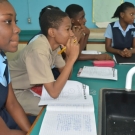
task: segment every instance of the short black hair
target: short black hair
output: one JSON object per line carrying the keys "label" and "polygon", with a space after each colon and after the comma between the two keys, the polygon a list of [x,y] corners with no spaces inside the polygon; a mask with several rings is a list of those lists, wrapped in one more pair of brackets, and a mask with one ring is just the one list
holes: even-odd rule
{"label": "short black hair", "polygon": [[68,15],[71,19],[72,18],[76,17],[76,16],[79,12],[83,11],[83,7],[79,5],[75,4],[72,4],[68,6],[65,11]]}
{"label": "short black hair", "polygon": [[134,5],[132,3],[128,2],[125,2],[123,3],[119,6],[117,8],[112,18],[120,18],[120,13],[123,12],[128,8],[134,8]]}
{"label": "short black hair", "polygon": [[47,6],[42,9],[41,9],[39,17],[39,21],[44,12],[46,12],[46,10],[56,9],[60,10],[60,8],[59,7],[55,7],[51,5],[49,5]]}
{"label": "short black hair", "polygon": [[46,10],[46,12],[44,12],[39,21],[41,30],[44,35],[47,36],[48,34],[48,29],[50,28],[54,28],[58,29],[60,25],[63,20],[62,19],[68,16],[66,13],[60,10],[54,9],[50,9],[52,10]]}

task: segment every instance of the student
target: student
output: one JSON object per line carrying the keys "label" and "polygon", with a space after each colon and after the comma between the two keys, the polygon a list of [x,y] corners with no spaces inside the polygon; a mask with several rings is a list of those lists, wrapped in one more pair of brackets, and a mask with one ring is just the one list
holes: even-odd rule
{"label": "student", "polygon": [[[16,88],[15,93],[19,102],[27,112],[31,113],[31,109],[33,114],[39,113],[40,108],[38,106],[39,98],[33,96],[33,95],[29,90],[29,88],[34,87],[32,86],[43,84],[45,88],[52,98],[57,98],[61,92],[61,91],[65,84],[68,79],[74,64],[78,56],[79,52],[79,45],[77,41],[77,39],[74,35],[71,29],[71,21],[69,17],[68,17],[66,13],[60,10],[53,9],[49,9],[45,12],[44,12],[40,19],[40,24],[41,30],[43,34],[39,35],[33,42],[29,43],[20,53],[18,57],[18,59],[9,62],[9,66],[10,68],[13,87],[15,90]],[[57,55],[60,50],[60,45],[65,46],[66,46],[66,64],[61,55]],[[59,77],[55,81],[51,68],[54,65],[59,69],[60,73]],[[24,92],[24,89],[28,89],[26,90]]]}
{"label": "student", "polygon": [[[14,52],[17,50],[19,37],[18,35],[20,31],[20,30],[16,25],[16,14],[14,9],[10,3],[6,0],[0,0],[0,135],[26,135],[26,134],[30,128],[31,125],[27,118],[25,113],[24,111],[18,102],[14,94],[11,83],[10,78],[7,61],[7,58],[4,52]],[[30,119],[33,121],[36,118],[34,117]]]}
{"label": "student", "polygon": [[[45,7],[41,10],[39,17],[39,22],[40,20],[40,19],[43,13],[47,10],[55,9],[60,10],[58,7],[55,7],[51,5],[49,5]],[[58,69],[57,67],[56,69],[54,64],[52,67],[52,72],[54,76],[55,79],[57,79],[60,74],[59,70]],[[28,41],[27,45],[30,45],[28,44],[32,42],[41,34],[42,34],[41,30],[40,32],[39,32],[35,35]],[[63,53],[62,52],[62,54],[63,54]]]}
{"label": "student", "polygon": [[135,16],[135,9],[133,4],[129,2],[124,2],[117,8],[112,18],[119,18],[119,20],[115,22],[110,23],[107,28],[105,34],[106,39],[105,40],[106,51],[109,52],[121,55],[123,57],[131,57],[134,52],[135,54],[135,26],[134,22]]}
{"label": "student", "polygon": [[[58,7],[55,7],[51,5],[49,5],[47,6],[42,9],[41,9],[39,17],[39,22],[41,18],[41,17],[46,10],[56,9],[57,11],[57,9],[60,10]],[[41,31],[39,32],[30,39],[27,44],[28,44],[34,40],[41,34],[43,33]]]}
{"label": "student", "polygon": [[85,25],[86,21],[85,17],[85,13],[83,9],[84,8],[79,5],[75,4],[72,4],[68,6],[65,11],[67,13],[71,20],[72,25],[72,29],[77,38],[80,45],[80,54],[78,58],[80,60],[109,60],[113,59],[109,56],[111,55],[105,54],[96,55],[94,54],[95,55],[89,54],[81,54],[81,51],[85,49],[86,47],[86,46],[90,32],[90,31]]}

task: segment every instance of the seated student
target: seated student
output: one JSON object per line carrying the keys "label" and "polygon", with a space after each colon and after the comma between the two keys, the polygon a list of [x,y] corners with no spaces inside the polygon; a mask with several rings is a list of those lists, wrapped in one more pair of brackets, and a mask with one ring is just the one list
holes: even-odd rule
{"label": "seated student", "polygon": [[74,33],[77,37],[78,41],[80,45],[80,55],[79,55],[78,59],[81,60],[110,60],[112,59],[110,55],[106,54],[102,54],[98,55],[94,54],[81,54],[81,51],[85,49],[86,47],[86,46],[90,32],[90,31],[85,25],[86,21],[85,17],[85,13],[83,9],[84,8],[79,5],[75,4],[72,4],[68,6],[65,11],[67,13],[71,20],[72,25],[72,29]]}
{"label": "seated student", "polygon": [[[13,87],[15,89],[15,93],[19,102],[27,112],[31,113],[31,109],[33,114],[39,113],[39,110],[38,103],[40,99],[36,97],[32,96],[34,95],[28,89],[36,85],[43,84],[45,88],[50,95],[51,97],[56,98],[58,97],[61,92],[61,91],[69,77],[70,74],[73,66],[78,56],[79,52],[79,45],[77,41],[77,39],[74,35],[71,29],[71,21],[69,17],[68,17],[66,13],[60,10],[52,9],[50,11],[50,9],[43,13],[43,14],[40,19],[40,24],[41,30],[43,34],[39,35],[36,39],[24,48],[20,53],[18,57],[18,59],[9,62],[9,66],[10,68]],[[65,46],[66,46],[66,60],[63,60],[62,56],[57,54],[60,50],[60,45]],[[54,65],[59,69],[60,73],[59,77],[55,81],[51,68]]]}
{"label": "seated student", "polygon": [[105,34],[106,39],[105,40],[106,51],[109,52],[121,55],[123,57],[131,57],[134,52],[135,54],[135,26],[134,22],[135,16],[135,9],[133,4],[129,2],[124,2],[117,8],[112,18],[119,18],[119,20],[115,22],[110,23],[107,28]]}
{"label": "seated student", "polygon": [[[6,0],[0,0],[0,135],[26,135],[26,134],[30,128],[31,125],[24,111],[18,102],[14,94],[10,80],[10,76],[8,68],[7,59],[6,54],[5,56],[4,52],[14,52],[17,50],[19,38],[18,33],[19,35],[20,30],[16,25],[16,14],[14,9],[10,3]],[[31,123],[34,121],[35,117],[31,117]]]}
{"label": "seated student", "polygon": [[[61,10],[57,7],[55,7],[51,5],[49,5],[45,7],[41,10],[39,18],[39,22],[40,20],[40,19],[43,13],[47,10],[56,9]],[[54,76],[55,79],[57,79],[60,74],[60,73],[57,67],[56,69],[54,65],[52,68],[52,72]],[[28,41],[27,45],[32,42],[41,34],[43,33],[41,31],[39,32],[35,35]]]}

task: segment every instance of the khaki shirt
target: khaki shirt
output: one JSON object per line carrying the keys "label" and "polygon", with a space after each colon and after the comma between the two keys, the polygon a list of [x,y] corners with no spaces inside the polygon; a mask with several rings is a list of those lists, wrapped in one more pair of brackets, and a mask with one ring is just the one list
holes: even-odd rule
{"label": "khaki shirt", "polygon": [[65,62],[60,54],[59,56],[58,54],[58,50],[59,52],[60,48],[55,49],[57,50],[52,51],[51,47],[47,39],[44,35],[41,34],[36,40],[32,42],[23,49],[20,53],[17,59],[12,61],[9,61],[9,66],[11,77],[12,84],[14,89],[27,89],[37,84],[41,84],[53,82],[54,81],[54,77],[52,73],[51,67],[54,65],[58,68],[61,68],[65,66]]}

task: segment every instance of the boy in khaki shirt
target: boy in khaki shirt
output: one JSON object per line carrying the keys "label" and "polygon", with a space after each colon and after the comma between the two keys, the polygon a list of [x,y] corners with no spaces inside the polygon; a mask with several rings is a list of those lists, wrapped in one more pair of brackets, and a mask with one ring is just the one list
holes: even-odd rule
{"label": "boy in khaki shirt", "polygon": [[[20,90],[15,90],[15,94],[16,94],[18,100],[25,110],[27,112],[36,114],[38,113],[40,109],[38,106],[39,98],[33,96],[31,92],[28,89],[34,86],[37,85],[43,84],[45,88],[50,95],[51,97],[56,98],[58,97],[61,91],[65,84],[68,79],[72,69],[73,65],[77,58],[79,53],[79,46],[77,40],[77,39],[74,35],[71,29],[71,23],[70,19],[67,15],[67,14],[60,10],[52,9],[48,9],[48,10],[44,12],[40,19],[40,24],[41,30],[43,34],[39,35],[37,39],[36,39],[24,48],[21,52],[16,60],[9,62],[9,64],[11,75],[13,87],[14,89],[18,89]],[[63,59],[61,55],[58,55],[58,51],[60,50],[60,45],[65,46],[66,46],[66,63]],[[51,68],[54,64],[59,70],[60,74],[56,81],[55,81]],[[27,89],[25,92],[24,89]]]}

